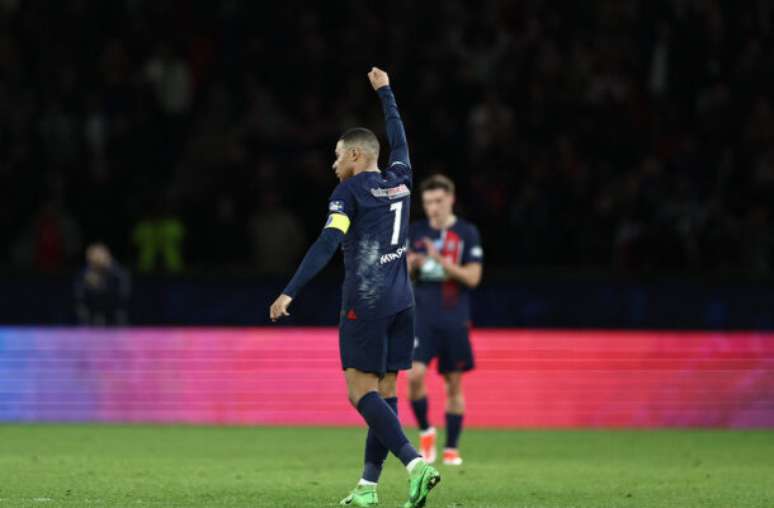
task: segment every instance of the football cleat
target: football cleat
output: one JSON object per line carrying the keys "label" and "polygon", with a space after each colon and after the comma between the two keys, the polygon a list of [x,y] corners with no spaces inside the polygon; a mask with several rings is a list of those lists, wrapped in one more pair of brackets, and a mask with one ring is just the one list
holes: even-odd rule
{"label": "football cleat", "polygon": [[443,455],[443,461],[444,465],[448,465],[457,466],[462,465],[463,461],[457,449],[445,448]]}
{"label": "football cleat", "polygon": [[422,462],[416,465],[410,474],[409,483],[409,499],[403,506],[403,508],[421,508],[425,506],[427,497],[432,489],[440,482],[441,478],[440,473],[427,463]]}
{"label": "football cleat", "polygon": [[349,495],[340,501],[340,505],[344,506],[361,507],[369,507],[378,506],[378,498],[375,485],[359,485],[354,488]]}
{"label": "football cleat", "polygon": [[429,464],[434,463],[437,457],[436,454],[436,431],[434,427],[430,427],[425,431],[420,431],[420,443],[419,450],[424,461]]}

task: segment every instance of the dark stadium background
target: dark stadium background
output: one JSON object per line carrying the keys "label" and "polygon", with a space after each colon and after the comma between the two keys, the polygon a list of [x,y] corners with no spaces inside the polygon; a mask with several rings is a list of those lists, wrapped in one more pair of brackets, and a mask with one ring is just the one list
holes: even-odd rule
{"label": "dark stadium background", "polygon": [[[774,33],[771,2],[694,1],[336,2],[168,1],[8,1],[0,2],[0,319],[7,324],[73,324],[73,282],[88,244],[102,240],[134,276],[129,320],[135,324],[265,324],[268,307],[323,224],[326,200],[336,181],[330,168],[334,142],[345,127],[364,124],[381,132],[381,113],[364,77],[372,64],[389,70],[406,123],[417,177],[441,171],[457,180],[459,213],[480,226],[486,251],[485,281],[476,298],[476,322],[486,326],[656,328],[773,328],[774,204]],[[297,305],[290,324],[335,324],[341,263],[336,262],[304,294],[309,305]],[[182,264],[140,268],[137,239],[141,225],[166,220],[181,238]]]}

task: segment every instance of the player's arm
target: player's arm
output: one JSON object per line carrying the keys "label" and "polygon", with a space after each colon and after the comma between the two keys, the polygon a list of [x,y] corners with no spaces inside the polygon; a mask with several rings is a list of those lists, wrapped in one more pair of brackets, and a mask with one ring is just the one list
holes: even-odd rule
{"label": "player's arm", "polygon": [[[331,214],[327,224],[318,238],[309,249],[293,277],[281,294],[270,307],[270,319],[274,322],[284,316],[289,316],[287,309],[300,290],[324,268],[335,254],[348,228],[349,221],[344,214]],[[332,226],[335,221],[336,225]]]}
{"label": "player's arm", "polygon": [[385,126],[390,148],[389,167],[395,169],[399,169],[398,166],[407,171],[411,170],[408,146],[404,126],[400,116],[396,100],[389,83],[389,75],[380,69],[373,67],[368,76],[373,88],[378,94],[382,103],[385,119]]}
{"label": "player's arm", "polygon": [[442,267],[448,277],[465,285],[470,288],[476,288],[480,283],[482,278],[483,266],[483,250],[480,244],[480,236],[476,228],[472,228],[466,235],[466,247],[462,257],[461,264],[459,265],[448,259],[441,256],[434,244],[429,239],[425,239],[425,244],[427,251],[427,256],[436,260]]}
{"label": "player's arm", "polygon": [[300,290],[326,266],[335,253],[349,229],[350,223],[350,216],[354,218],[356,211],[356,203],[352,194],[347,185],[339,184],[334,190],[330,199],[328,209],[329,213],[327,221],[319,237],[309,249],[292,279],[270,308],[270,317],[272,321],[288,315],[287,309]]}
{"label": "player's arm", "polygon": [[457,265],[448,260],[442,258],[441,264],[447,275],[451,278],[471,288],[475,288],[480,284],[482,276],[482,264],[475,262],[468,263],[464,265]]}

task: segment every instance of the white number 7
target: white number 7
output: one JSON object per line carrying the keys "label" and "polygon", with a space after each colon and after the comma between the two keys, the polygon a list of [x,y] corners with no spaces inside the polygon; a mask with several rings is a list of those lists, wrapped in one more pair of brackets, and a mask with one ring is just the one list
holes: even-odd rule
{"label": "white number 7", "polygon": [[393,245],[398,244],[400,229],[402,206],[403,208],[403,201],[393,203],[390,207],[390,211],[394,211],[395,213],[391,243]]}

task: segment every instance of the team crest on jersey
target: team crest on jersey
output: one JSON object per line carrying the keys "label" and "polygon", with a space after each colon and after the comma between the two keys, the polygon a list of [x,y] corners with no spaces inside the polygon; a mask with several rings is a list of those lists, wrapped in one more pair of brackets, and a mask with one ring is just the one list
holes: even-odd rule
{"label": "team crest on jersey", "polygon": [[410,195],[410,191],[404,183],[400,185],[395,187],[385,189],[377,188],[373,188],[369,191],[373,194],[372,195],[378,198],[385,197],[392,200],[401,198]]}
{"label": "team crest on jersey", "polygon": [[329,211],[334,212],[342,212],[344,207],[344,205],[343,201],[331,201],[329,204]]}

